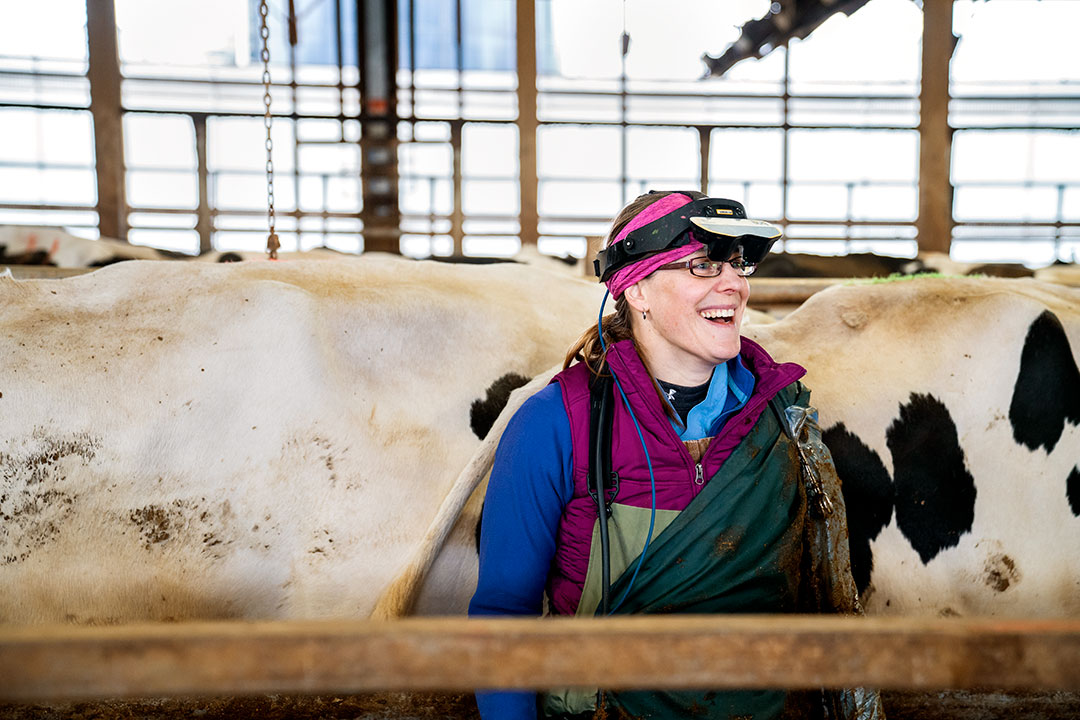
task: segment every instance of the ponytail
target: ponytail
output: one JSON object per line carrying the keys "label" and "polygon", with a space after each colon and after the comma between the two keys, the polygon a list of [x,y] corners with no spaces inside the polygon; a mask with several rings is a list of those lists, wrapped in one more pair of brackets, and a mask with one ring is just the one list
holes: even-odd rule
{"label": "ponytail", "polygon": [[[600,376],[604,364],[606,352],[600,341],[598,325],[591,325],[569,349],[564,362],[564,370],[575,362],[585,362],[594,376]],[[615,312],[604,316],[602,320],[604,344],[607,345],[627,339],[634,341],[636,351],[638,347],[631,328],[631,308],[623,296],[615,302]]]}
{"label": "ponytail", "polygon": [[[601,345],[598,327],[594,325],[585,331],[569,350],[564,361],[564,370],[576,361],[585,362],[594,376],[599,376],[604,364],[604,351]],[[615,313],[605,316],[602,320],[605,344],[609,345],[614,342],[629,339],[634,341],[634,346],[648,369],[648,363],[634,339],[631,323],[631,309],[625,299],[620,296],[615,303]],[[625,206],[614,219],[612,226],[605,239],[604,246],[609,246],[621,230],[636,216],[649,206],[671,194],[671,190],[664,192],[651,192],[639,196]],[[685,195],[705,197],[702,193],[686,191]]]}

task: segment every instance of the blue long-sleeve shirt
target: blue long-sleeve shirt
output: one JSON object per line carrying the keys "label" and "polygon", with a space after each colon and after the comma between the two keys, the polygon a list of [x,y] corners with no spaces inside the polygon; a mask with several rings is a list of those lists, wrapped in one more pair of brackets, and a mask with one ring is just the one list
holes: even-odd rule
{"label": "blue long-sleeve shirt", "polygon": [[[563,509],[573,496],[571,429],[559,386],[554,382],[527,400],[509,421],[496,452],[485,499],[481,530],[478,586],[469,606],[469,616],[540,615],[547,576],[555,554],[557,533]],[[754,378],[738,357],[715,368],[706,398],[689,412],[686,427],[673,421],[673,427],[684,441],[717,434],[726,418],[738,411],[753,392]],[[476,699],[484,720],[536,719],[536,696],[533,692],[479,691]]]}

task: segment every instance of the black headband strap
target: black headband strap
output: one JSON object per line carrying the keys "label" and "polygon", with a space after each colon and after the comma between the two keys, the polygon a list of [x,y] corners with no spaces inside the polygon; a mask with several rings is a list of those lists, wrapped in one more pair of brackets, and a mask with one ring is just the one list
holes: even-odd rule
{"label": "black headband strap", "polygon": [[745,208],[737,201],[715,198],[698,198],[630,232],[621,240],[600,251],[594,262],[595,273],[603,282],[616,270],[629,264],[644,256],[666,249],[685,245],[693,239],[687,231],[691,229],[690,217],[724,217],[746,219]]}

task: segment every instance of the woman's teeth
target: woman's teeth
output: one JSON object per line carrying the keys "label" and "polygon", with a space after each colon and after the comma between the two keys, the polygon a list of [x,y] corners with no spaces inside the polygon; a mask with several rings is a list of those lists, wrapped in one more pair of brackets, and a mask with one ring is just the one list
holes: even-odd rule
{"label": "woman's teeth", "polygon": [[699,313],[704,319],[711,320],[719,320],[725,322],[732,321],[735,313],[734,309],[730,308],[724,309],[710,309],[704,310]]}

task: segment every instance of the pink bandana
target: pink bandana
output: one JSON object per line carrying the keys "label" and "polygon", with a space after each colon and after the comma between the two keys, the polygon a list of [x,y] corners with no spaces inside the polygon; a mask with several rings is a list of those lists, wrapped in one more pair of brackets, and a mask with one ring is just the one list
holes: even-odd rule
{"label": "pink bandana", "polygon": [[[692,242],[685,245],[661,252],[624,267],[614,273],[605,283],[614,299],[618,299],[626,289],[648,276],[661,266],[681,259],[704,249],[704,245],[698,242]],[[633,218],[617,235],[611,243],[620,242],[631,232],[691,202],[691,198],[683,194],[673,193],[650,205]]]}

